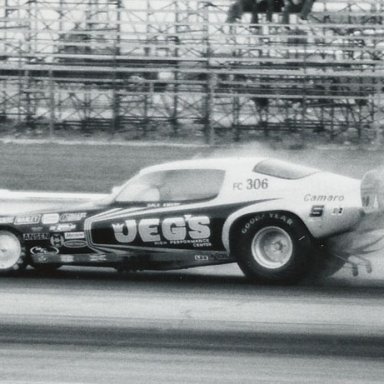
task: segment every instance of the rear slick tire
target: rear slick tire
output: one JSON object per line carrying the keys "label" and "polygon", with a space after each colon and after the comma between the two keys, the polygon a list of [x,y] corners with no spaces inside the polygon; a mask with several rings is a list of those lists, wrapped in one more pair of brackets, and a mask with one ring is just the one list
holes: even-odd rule
{"label": "rear slick tire", "polygon": [[293,284],[297,283],[306,276],[310,269],[312,243],[310,235],[302,222],[293,216],[282,212],[266,212],[257,214],[242,222],[235,234],[232,236],[231,247],[231,252],[235,257],[239,266],[244,273],[251,281],[259,283],[278,284]]}
{"label": "rear slick tire", "polygon": [[14,233],[10,231],[6,230],[0,230],[0,274],[5,274],[19,271],[25,269],[27,264],[26,259],[26,253],[25,248],[22,242],[18,236]]}

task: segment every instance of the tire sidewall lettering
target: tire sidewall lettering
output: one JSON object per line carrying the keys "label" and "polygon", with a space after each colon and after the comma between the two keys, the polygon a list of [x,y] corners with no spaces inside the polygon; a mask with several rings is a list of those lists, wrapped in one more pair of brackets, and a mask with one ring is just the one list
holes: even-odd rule
{"label": "tire sidewall lettering", "polygon": [[247,234],[248,232],[253,226],[255,224],[261,220],[262,220],[266,217],[265,216],[264,214],[259,214],[252,217],[246,222],[242,225],[241,229],[241,233],[243,234]]}
{"label": "tire sidewall lettering", "polygon": [[240,232],[245,235],[246,234],[252,229],[253,229],[254,225],[261,221],[262,220],[269,219],[276,220],[280,221],[290,227],[292,227],[294,223],[294,222],[291,217],[290,217],[286,214],[278,212],[272,212],[268,213],[264,213],[253,216],[244,223],[241,225]]}

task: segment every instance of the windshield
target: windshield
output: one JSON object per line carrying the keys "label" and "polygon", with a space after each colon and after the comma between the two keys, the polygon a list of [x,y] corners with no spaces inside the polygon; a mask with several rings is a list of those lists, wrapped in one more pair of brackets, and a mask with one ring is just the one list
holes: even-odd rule
{"label": "windshield", "polygon": [[318,170],[311,168],[274,159],[270,159],[259,162],[252,171],[270,176],[281,178],[293,180],[302,178],[318,172]]}
{"label": "windshield", "polygon": [[212,169],[183,169],[179,170],[159,171],[137,176],[127,183],[116,196],[115,202],[178,202],[206,200],[215,198],[219,194],[224,177],[224,171]]}

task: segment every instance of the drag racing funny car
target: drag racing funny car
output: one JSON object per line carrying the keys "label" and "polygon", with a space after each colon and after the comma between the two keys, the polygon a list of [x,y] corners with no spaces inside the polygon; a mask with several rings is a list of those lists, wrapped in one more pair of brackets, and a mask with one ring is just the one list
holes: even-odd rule
{"label": "drag racing funny car", "polygon": [[[274,159],[248,158],[199,159],[174,162],[146,168],[105,198],[78,205],[66,210],[54,209],[0,216],[0,271],[14,273],[29,266],[44,270],[52,270],[64,265],[113,267],[120,271],[167,270],[214,265],[236,262],[247,277],[256,282],[285,284],[297,282],[315,269],[322,270],[329,265],[330,255],[323,251],[328,239],[352,229],[363,215],[359,180]],[[347,262],[346,258],[338,257],[332,272]]]}

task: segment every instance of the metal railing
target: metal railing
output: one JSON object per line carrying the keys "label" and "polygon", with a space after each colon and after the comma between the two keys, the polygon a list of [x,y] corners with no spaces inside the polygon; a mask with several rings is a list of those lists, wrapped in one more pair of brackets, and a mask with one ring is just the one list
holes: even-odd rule
{"label": "metal railing", "polygon": [[[119,0],[85,3],[77,0],[46,3],[36,0],[22,4],[24,0],[1,0],[8,3],[0,20],[0,120],[4,133],[23,131],[53,136],[74,132],[92,133],[99,131],[128,138],[162,138],[166,137],[201,138],[212,144],[219,140],[240,140],[255,137],[297,133],[309,136],[321,136],[331,140],[341,137],[362,141],[379,139],[383,126],[384,48],[383,1],[366,1],[364,6],[350,2],[333,2],[332,10],[313,11],[307,24],[299,24],[294,16],[290,24],[282,24],[277,13],[271,23],[263,19],[256,26],[245,23],[227,24],[225,18],[230,1],[213,6],[204,1],[163,0],[164,6],[154,10],[149,0],[139,9],[131,9]],[[334,9],[336,4],[344,4],[346,8]]]}

